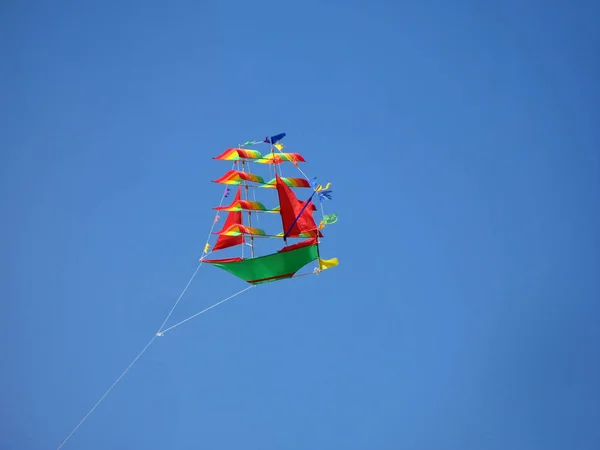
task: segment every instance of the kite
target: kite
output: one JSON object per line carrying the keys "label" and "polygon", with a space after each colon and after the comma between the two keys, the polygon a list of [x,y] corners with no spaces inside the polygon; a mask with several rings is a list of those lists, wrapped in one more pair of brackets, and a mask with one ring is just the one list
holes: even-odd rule
{"label": "kite", "polygon": [[[231,204],[213,208],[222,213],[227,213],[222,229],[211,234],[218,236],[210,252],[241,246],[242,256],[208,259],[208,250],[203,255],[201,261],[221,269],[253,285],[293,278],[300,269],[314,261],[319,262],[314,273],[339,265],[337,258],[323,260],[320,256],[320,247],[323,236],[322,229],[328,224],[337,222],[337,214],[324,215],[317,226],[314,215],[317,209],[312,200],[316,197],[321,203],[325,199],[331,199],[330,182],[324,187],[316,184],[316,179],[284,177],[277,173],[277,167],[286,162],[290,162],[297,167],[299,162],[306,162],[305,158],[297,153],[285,153],[280,150],[284,147],[278,142],[286,135],[283,133],[266,138],[262,141],[248,141],[236,148],[229,148],[213,159],[223,161],[234,161],[234,168],[212,182],[238,188]],[[280,224],[277,231],[269,232],[252,225],[252,218],[260,213],[276,214],[280,216]],[[267,188],[276,190],[278,204],[269,208],[262,202],[249,199],[249,188]],[[282,239],[285,245],[277,251],[255,257],[256,244],[261,238]],[[275,178],[265,183],[265,177],[248,171],[251,163],[275,165]],[[241,147],[260,143],[271,143],[271,151],[264,154],[256,150]],[[299,199],[294,192],[295,188],[309,188],[313,193],[304,200]],[[243,250],[246,245],[251,246],[251,257],[243,257]],[[299,239],[301,241],[288,245],[288,239]],[[205,249],[211,248],[208,241]]]}
{"label": "kite", "polygon": [[[337,214],[325,214],[323,201],[332,199],[329,181],[324,187],[316,182],[316,178],[309,179],[298,164],[307,162],[299,153],[283,152],[284,147],[280,142],[287,134],[282,133],[259,140],[248,141],[235,148],[229,148],[213,159],[233,162],[233,168],[212,182],[225,185],[220,204],[213,208],[216,212],[209,236],[204,246],[199,264],[153,337],[61,443],[57,450],[61,449],[152,344],[155,339],[258,285],[313,274],[318,275],[323,271],[339,265],[338,258],[321,259],[321,240],[324,236],[321,230],[339,221]],[[251,285],[168,327],[168,321],[203,263],[219,268]],[[261,246],[257,242],[266,243],[270,240],[284,244],[277,250],[258,255]],[[228,249],[232,250],[241,249],[241,256],[208,259],[208,255]],[[288,162],[298,170],[304,177],[283,177],[281,168]],[[273,232],[258,227],[260,215],[277,223]],[[254,149],[242,147],[270,143],[270,151],[264,154]],[[249,169],[253,164],[269,173],[268,179],[263,175],[251,173]],[[259,201],[249,195],[250,189],[254,193],[262,194],[276,203],[269,205],[267,199]],[[311,273],[297,274],[303,267],[316,261],[317,265]],[[226,218],[220,231],[213,232],[222,215]],[[223,201],[235,192],[235,196],[228,205],[223,206]],[[244,256],[245,246],[250,246],[251,254],[248,258]],[[321,216],[318,226],[314,214],[320,212]],[[293,190],[297,189],[302,193],[303,201]],[[216,236],[216,242],[210,243],[212,236]],[[313,202],[319,200],[319,209]]]}

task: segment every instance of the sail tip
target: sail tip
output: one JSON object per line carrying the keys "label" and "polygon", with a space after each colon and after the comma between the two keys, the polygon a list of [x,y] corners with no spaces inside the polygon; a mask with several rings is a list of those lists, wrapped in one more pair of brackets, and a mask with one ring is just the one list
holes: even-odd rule
{"label": "sail tip", "polygon": [[224,152],[217,156],[212,159],[218,160],[222,160],[233,161],[243,159],[247,159],[254,160],[262,158],[262,154],[258,151],[249,149],[235,148],[227,148]]}

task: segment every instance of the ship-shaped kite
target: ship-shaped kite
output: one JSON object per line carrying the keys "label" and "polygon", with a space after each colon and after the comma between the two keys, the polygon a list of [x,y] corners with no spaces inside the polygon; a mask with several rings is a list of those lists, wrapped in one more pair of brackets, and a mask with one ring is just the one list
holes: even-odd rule
{"label": "ship-shaped kite", "polygon": [[[231,188],[236,188],[235,195],[230,205],[216,207],[218,220],[220,214],[227,213],[222,230],[212,233],[218,236],[211,253],[232,247],[241,246],[242,256],[217,259],[207,259],[209,244],[205,247],[205,254],[201,261],[218,267],[253,285],[277,281],[294,277],[301,268],[314,261],[319,261],[313,273],[318,273],[323,270],[338,265],[337,258],[325,260],[320,258],[320,245],[323,235],[321,231],[325,225],[333,223],[337,220],[336,214],[324,215],[318,226],[313,215],[318,210],[313,199],[318,198],[320,203],[326,199],[331,199],[331,191],[316,184],[316,180],[281,176],[281,164],[290,163],[299,169],[299,163],[306,162],[303,156],[297,153],[283,153],[280,141],[286,134],[281,134],[276,136],[268,137],[263,141],[252,141],[235,148],[230,148],[213,159],[233,162],[233,168],[213,182],[227,185],[226,192]],[[268,233],[255,226],[258,215],[264,213],[280,215],[281,228],[273,233]],[[284,246],[277,251],[263,256],[255,256],[256,242],[264,238],[281,239]],[[277,204],[270,209],[255,199],[256,192],[266,192],[275,189],[277,193]],[[271,150],[264,155],[259,151],[242,147],[263,142],[271,144]],[[262,176],[252,173],[254,167],[268,167],[271,172],[271,179],[267,183]],[[313,191],[306,200],[300,200],[292,190],[296,188]],[[243,251],[245,245],[251,246],[251,257],[243,257]],[[250,200],[249,190],[253,190],[254,200]],[[289,239],[300,239],[295,244]]]}

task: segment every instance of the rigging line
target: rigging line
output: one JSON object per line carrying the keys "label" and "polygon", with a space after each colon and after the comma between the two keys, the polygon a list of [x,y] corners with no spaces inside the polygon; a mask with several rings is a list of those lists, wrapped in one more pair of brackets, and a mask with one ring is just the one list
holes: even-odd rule
{"label": "rigging line", "polygon": [[250,289],[255,287],[255,284],[248,287],[210,306],[199,312],[180,322],[164,330],[160,334],[160,336],[164,335],[168,331],[169,331],[198,316],[235,297]]}
{"label": "rigging line", "polygon": [[178,305],[180,301],[186,292],[188,288],[194,279],[199,270],[203,263],[202,260],[197,266],[194,272],[183,290],[179,296],[169,312],[156,333],[158,336],[167,322]]}
{"label": "rigging line", "polygon": [[[256,198],[256,192],[254,189],[252,192],[253,197],[253,201],[255,202],[257,201]],[[257,223],[260,223],[259,217],[261,216],[259,215],[256,216]],[[261,212],[263,212],[262,210]]]}
{"label": "rigging line", "polygon": [[290,278],[293,279],[301,277],[313,275],[317,275],[317,274],[314,270],[313,272],[309,272],[295,275],[292,277]]}
{"label": "rigging line", "polygon": [[104,394],[83,418],[75,428],[71,432],[59,446],[56,450],[60,450],[64,445],[93,412],[126,374],[131,368],[145,352],[155,340],[157,336],[155,335],[138,354],[125,370],[121,374]]}

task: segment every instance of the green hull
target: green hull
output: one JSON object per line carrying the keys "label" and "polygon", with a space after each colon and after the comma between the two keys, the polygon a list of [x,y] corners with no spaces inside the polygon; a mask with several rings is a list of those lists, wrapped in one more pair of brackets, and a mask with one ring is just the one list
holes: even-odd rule
{"label": "green hull", "polygon": [[204,262],[220,268],[238,277],[251,284],[259,284],[271,282],[293,277],[295,273],[308,263],[318,259],[318,244],[308,245],[293,250],[280,252],[260,257],[248,259],[216,260],[209,260]]}

